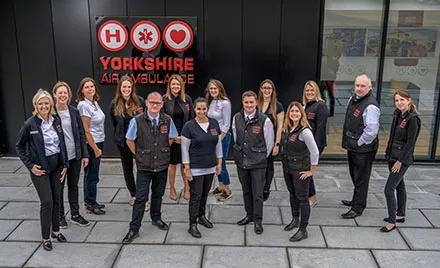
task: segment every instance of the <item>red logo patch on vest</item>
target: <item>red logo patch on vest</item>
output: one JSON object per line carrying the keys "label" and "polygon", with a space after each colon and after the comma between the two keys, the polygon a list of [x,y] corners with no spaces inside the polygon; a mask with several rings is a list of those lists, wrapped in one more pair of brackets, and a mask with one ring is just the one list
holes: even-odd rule
{"label": "red logo patch on vest", "polygon": [[189,104],[185,104],[186,109],[190,110],[188,109],[190,109],[190,105]]}
{"label": "red logo patch on vest", "polygon": [[270,107],[269,106],[268,113],[272,114],[272,108]]}
{"label": "red logo patch on vest", "polygon": [[291,142],[292,141],[296,141],[297,137],[297,135],[296,134],[292,134],[290,137]]}
{"label": "red logo patch on vest", "polygon": [[160,128],[160,132],[163,133],[167,133],[168,131],[168,126],[166,125],[161,125]]}
{"label": "red logo patch on vest", "polygon": [[217,130],[215,128],[211,128],[213,129],[210,129],[210,133],[213,135],[218,135]]}
{"label": "red logo patch on vest", "polygon": [[261,127],[259,126],[253,126],[252,131],[252,132],[257,134],[261,132]]}
{"label": "red logo patch on vest", "polygon": [[309,112],[308,111],[307,118],[308,119],[309,119],[313,120],[315,117],[315,113]]}
{"label": "red logo patch on vest", "polygon": [[137,112],[142,113],[143,112],[143,108],[142,107],[138,107],[137,110]]}
{"label": "red logo patch on vest", "polygon": [[353,114],[356,118],[357,117],[360,115],[360,110],[356,109]]}
{"label": "red logo patch on vest", "polygon": [[400,124],[400,128],[405,128],[405,127],[407,123],[406,119],[403,119]]}

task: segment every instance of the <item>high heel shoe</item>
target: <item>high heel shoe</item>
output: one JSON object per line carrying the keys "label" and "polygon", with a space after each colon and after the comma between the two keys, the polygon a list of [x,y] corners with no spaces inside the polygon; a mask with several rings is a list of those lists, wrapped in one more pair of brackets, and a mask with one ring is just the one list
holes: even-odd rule
{"label": "high heel shoe", "polygon": [[62,242],[67,242],[67,240],[63,234],[61,233],[57,234],[53,233],[51,234],[51,238],[55,239],[56,238],[58,242],[64,243]]}

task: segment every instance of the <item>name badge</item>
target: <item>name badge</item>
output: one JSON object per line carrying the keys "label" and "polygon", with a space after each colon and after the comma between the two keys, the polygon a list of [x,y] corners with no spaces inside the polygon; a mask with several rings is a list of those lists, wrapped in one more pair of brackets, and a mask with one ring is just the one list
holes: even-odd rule
{"label": "name badge", "polygon": [[360,110],[356,109],[353,114],[356,118],[357,117],[360,115]]}
{"label": "name badge", "polygon": [[255,126],[252,128],[252,132],[257,134],[261,132],[261,127],[259,126]]}
{"label": "name badge", "polygon": [[35,131],[30,131],[30,134],[34,135],[39,133],[38,130],[33,130]]}
{"label": "name badge", "polygon": [[163,133],[163,134],[168,132],[168,126],[166,125],[161,125],[160,128],[160,132]]}
{"label": "name badge", "polygon": [[290,137],[291,142],[292,141],[296,141],[297,139],[297,135],[296,134],[292,134]]}
{"label": "name badge", "polygon": [[210,129],[211,134],[214,135],[218,135],[217,131],[214,127],[213,129]]}

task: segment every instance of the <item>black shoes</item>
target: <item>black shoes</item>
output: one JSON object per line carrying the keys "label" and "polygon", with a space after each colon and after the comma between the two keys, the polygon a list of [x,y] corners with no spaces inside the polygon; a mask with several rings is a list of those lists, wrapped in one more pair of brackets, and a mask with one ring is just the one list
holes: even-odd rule
{"label": "black shoes", "polygon": [[353,219],[357,217],[362,215],[362,213],[358,213],[351,209],[346,213],[342,214],[341,217],[345,219]]}
{"label": "black shoes", "polygon": [[51,251],[53,249],[52,244],[50,240],[45,240],[47,241],[43,241],[43,246],[44,250],[49,251]]}
{"label": "black shoes", "polygon": [[55,233],[52,233],[51,236],[52,238],[56,238],[58,242],[67,242],[67,240],[63,234],[61,233],[60,232],[57,236]]}
{"label": "black shoes", "polygon": [[199,217],[198,223],[206,227],[207,228],[211,229],[213,228],[213,224],[205,217],[207,216],[203,216]]}
{"label": "black shoes", "polygon": [[86,204],[86,212],[87,214],[104,215],[105,213],[105,212],[102,208],[106,207],[104,206],[106,205],[94,204],[96,205]]}
{"label": "black shoes", "polygon": [[161,220],[153,221],[152,220],[152,225],[157,227],[161,230],[168,230],[169,228],[169,227],[164,221],[160,219]]}
{"label": "black shoes", "polygon": [[[396,219],[396,222],[403,223],[405,222],[405,218],[399,218],[401,219]],[[387,217],[388,218],[384,218],[385,223],[386,222],[389,222],[389,218]]]}
{"label": "black shoes", "polygon": [[300,241],[308,238],[308,233],[306,229],[300,228],[289,240],[289,241],[294,242],[298,242]]}
{"label": "black shoes", "polygon": [[80,226],[85,227],[91,224],[90,223],[90,222],[86,220],[80,215],[75,215],[71,217],[70,222],[74,224],[76,224]]}
{"label": "black shoes", "polygon": [[59,224],[59,228],[63,229],[67,229],[68,227],[68,225],[64,216],[62,217],[60,217]]}
{"label": "black shoes", "polygon": [[396,229],[396,225],[395,225],[390,229],[389,229],[385,226],[380,229],[381,232],[390,232],[395,229]]}
{"label": "black shoes", "polygon": [[135,239],[138,237],[139,237],[139,233],[134,231],[130,230],[124,238],[123,237],[122,243],[125,244],[129,244]]}
{"label": "black shoes", "polygon": [[270,195],[270,191],[263,191],[263,201],[267,201],[267,199],[268,199]]}
{"label": "black shoes", "polygon": [[193,223],[191,223],[189,229],[188,228],[188,233],[195,238],[201,238],[202,236],[197,227],[197,224]]}
{"label": "black shoes", "polygon": [[290,231],[294,229],[294,228],[298,228],[300,224],[300,222],[299,217],[294,217],[290,223],[284,227],[284,231]]}
{"label": "black shoes", "polygon": [[352,201],[347,200],[343,200],[341,201],[343,205],[348,206],[350,206],[351,208],[352,204]]}
{"label": "black shoes", "polygon": [[254,229],[255,233],[259,235],[263,233],[263,227],[261,223],[254,223]]}
{"label": "black shoes", "polygon": [[245,217],[236,223],[239,225],[246,225],[251,222],[253,222],[253,219],[250,218],[246,216],[247,217]]}

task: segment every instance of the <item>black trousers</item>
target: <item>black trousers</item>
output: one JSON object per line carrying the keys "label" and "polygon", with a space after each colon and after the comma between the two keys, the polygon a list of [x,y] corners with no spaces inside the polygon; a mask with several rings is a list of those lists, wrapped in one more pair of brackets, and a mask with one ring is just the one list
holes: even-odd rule
{"label": "black trousers", "polygon": [[368,192],[369,182],[372,168],[372,164],[376,155],[376,151],[365,153],[359,153],[351,151],[347,151],[348,156],[349,170],[352,181],[354,186],[354,190],[352,200],[352,210],[358,213],[362,213],[365,208],[366,208]]}
{"label": "black trousers", "polygon": [[[309,197],[315,196],[316,194],[315,184],[314,183],[313,176],[309,177],[310,182],[309,183]],[[319,153],[321,155],[325,147],[318,147]]]}
{"label": "black trousers", "polygon": [[38,194],[41,203],[40,208],[40,218],[42,238],[46,240],[49,239],[51,227],[53,232],[58,232],[59,230],[60,191],[61,185],[60,181],[62,168],[61,162],[59,160],[59,154],[47,157],[50,173],[42,176],[36,176],[31,171],[31,179]]}
{"label": "black trousers", "polygon": [[205,215],[207,198],[208,198],[208,194],[213,181],[214,173],[210,173],[212,174],[208,174],[197,176],[193,176],[193,180],[189,181],[190,191],[191,196],[189,202],[189,217],[190,223],[197,223],[198,218]]}
{"label": "black trousers", "polygon": [[289,192],[290,202],[292,217],[297,217],[301,216],[300,228],[306,228],[308,224],[310,216],[310,205],[308,199],[309,195],[309,191],[310,177],[301,181],[299,172],[296,174],[292,174],[284,172],[284,176],[285,182]]}
{"label": "black trousers", "polygon": [[237,171],[240,183],[241,183],[242,187],[245,210],[249,218],[254,220],[254,223],[261,223],[263,214],[263,190],[265,182],[265,176],[266,168],[247,169],[243,169],[237,166]]}
{"label": "black trousers", "polygon": [[127,144],[124,144],[124,146],[117,145],[117,146],[121,159],[124,177],[127,188],[129,190],[130,194],[132,197],[136,196],[136,187],[135,180],[133,172],[133,160],[134,156]]}
{"label": "black trousers", "polygon": [[265,183],[263,191],[265,192],[269,192],[270,190],[271,184],[273,180],[274,174],[274,158],[275,158],[271,153],[268,158],[267,156],[267,167],[265,171]]}
{"label": "black trousers", "polygon": [[141,224],[145,211],[145,205],[148,199],[149,193],[150,183],[151,181],[151,189],[152,193],[151,198],[151,205],[150,216],[153,221],[161,220],[161,212],[162,198],[165,192],[166,185],[167,181],[167,169],[159,172],[154,172],[139,170],[137,171],[136,192],[136,199],[133,207],[132,220],[130,223],[130,230],[138,232],[141,226]]}
{"label": "black trousers", "polygon": [[67,170],[65,178],[61,184],[60,195],[60,208],[59,210],[60,218],[63,218],[65,214],[64,205],[64,196],[63,198],[64,187],[67,180],[68,190],[68,197],[70,208],[70,212],[71,216],[79,215],[79,199],[78,195],[79,195],[78,185],[81,167],[81,160],[73,159],[69,161],[69,167]]}
{"label": "black trousers", "polygon": [[[402,165],[400,171],[396,173],[391,172],[391,167],[395,164],[395,160],[391,162],[388,162],[388,165],[390,173],[386,183],[384,191],[386,198],[389,217],[389,223],[396,224],[396,214],[399,216],[405,216],[407,196],[405,184],[404,180],[404,176],[409,167],[409,166]],[[397,193],[397,203],[396,200],[396,191]]]}

